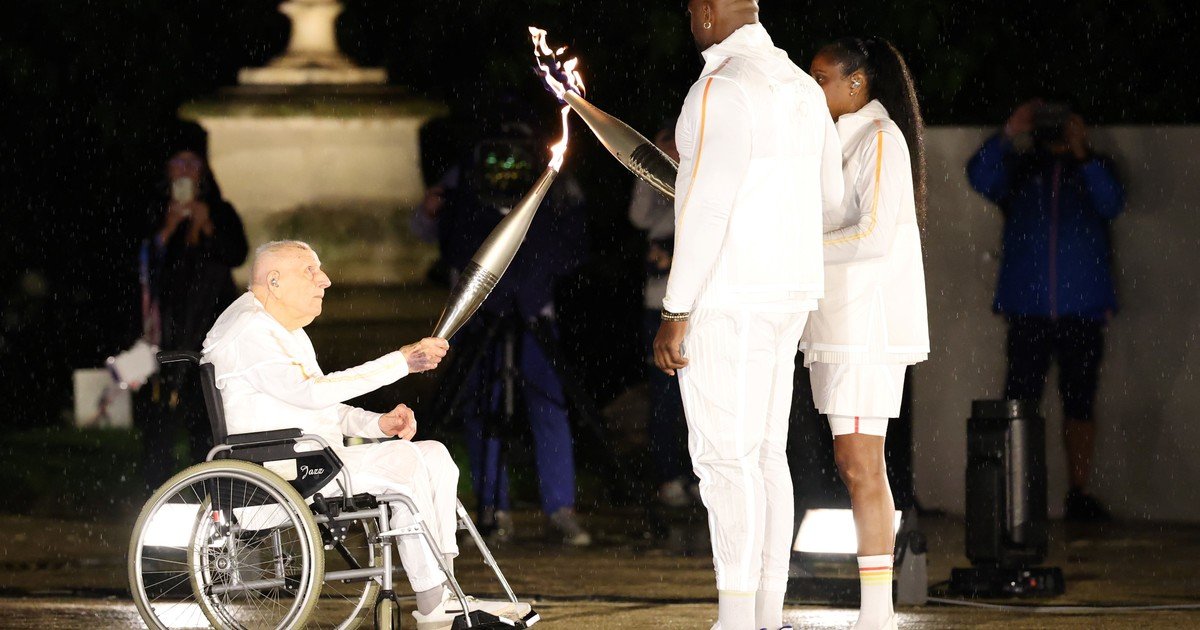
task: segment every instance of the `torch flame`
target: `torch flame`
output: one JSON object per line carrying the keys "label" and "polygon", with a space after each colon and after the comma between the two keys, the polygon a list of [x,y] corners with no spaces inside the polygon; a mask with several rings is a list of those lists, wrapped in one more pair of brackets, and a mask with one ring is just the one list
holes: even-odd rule
{"label": "torch flame", "polygon": [[547,31],[530,25],[529,30],[533,44],[535,60],[541,75],[546,82],[548,87],[561,102],[567,90],[573,91],[582,96],[586,93],[581,75],[576,69],[578,60],[574,58],[561,63],[558,58],[568,49],[565,45],[552,50],[546,42]]}
{"label": "torch flame", "polygon": [[[552,50],[547,43],[545,30],[530,25],[529,30],[533,44],[535,61],[548,88],[560,102],[564,102],[564,97],[567,91],[573,91],[582,96],[585,90],[581,75],[577,70],[578,58],[572,58],[561,63],[557,58],[568,50],[565,45]],[[563,132],[561,140],[551,147],[552,158],[549,164],[549,168],[559,171],[562,165],[569,138],[568,118],[570,110],[569,106],[564,106],[561,111]]]}
{"label": "torch flame", "polygon": [[570,106],[564,106],[561,111],[563,135],[560,141],[551,147],[552,158],[549,163],[549,167],[558,172],[562,166],[566,149],[569,141],[569,132],[568,119],[570,110]]}

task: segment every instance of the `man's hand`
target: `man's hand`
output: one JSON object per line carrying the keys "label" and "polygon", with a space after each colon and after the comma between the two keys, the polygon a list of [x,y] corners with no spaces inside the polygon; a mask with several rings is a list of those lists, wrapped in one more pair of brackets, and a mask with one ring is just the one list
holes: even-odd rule
{"label": "man's hand", "polygon": [[1010,117],[1004,127],[1004,133],[1010,140],[1020,135],[1032,132],[1035,122],[1037,111],[1043,106],[1043,102],[1041,98],[1028,101],[1019,106]]}
{"label": "man's hand", "polygon": [[417,427],[414,412],[404,404],[400,404],[391,411],[380,417],[379,422],[380,429],[388,436],[398,436],[402,439],[409,440],[415,435]]}
{"label": "man's hand", "polygon": [[686,367],[688,363],[688,359],[682,356],[681,346],[687,330],[688,321],[662,321],[653,343],[654,360],[657,367],[669,375],[674,376],[677,370]]}
{"label": "man's hand", "polygon": [[653,242],[649,245],[646,258],[652,268],[660,272],[666,272],[670,270],[672,259],[671,254],[663,247],[657,243]]}
{"label": "man's hand", "polygon": [[405,346],[400,349],[408,364],[410,373],[418,373],[431,370],[437,367],[442,359],[448,352],[449,344],[445,339],[437,338],[425,338],[415,343]]}

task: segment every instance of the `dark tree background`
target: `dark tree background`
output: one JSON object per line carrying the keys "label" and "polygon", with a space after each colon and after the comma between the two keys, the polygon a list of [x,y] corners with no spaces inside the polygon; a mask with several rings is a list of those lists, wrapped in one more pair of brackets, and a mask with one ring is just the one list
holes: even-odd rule
{"label": "dark tree background", "polygon": [[[285,47],[288,24],[272,0],[46,0],[21,4],[21,14],[0,27],[0,271],[0,394],[9,405],[0,428],[55,423],[69,406],[70,368],[95,365],[128,341],[136,315],[135,251],[148,220],[148,200],[160,178],[163,130],[171,127],[179,104],[235,83],[238,68],[262,64]],[[1092,124],[1183,124],[1200,119],[1196,32],[1198,5],[1182,0],[1077,0],[1069,3],[1038,0],[941,0],[830,2],[762,0],[762,19],[776,40],[803,67],[819,44],[842,35],[871,34],[889,38],[909,57],[930,124],[998,124],[1018,101],[1038,94],[1071,99]],[[530,72],[526,25],[547,27],[554,43],[572,44],[595,102],[648,134],[676,111],[685,90],[697,75],[700,63],[688,36],[682,0],[347,0],[338,30],[343,49],[365,65],[387,66],[392,82],[449,105],[453,115],[430,129],[425,176],[434,177],[456,144],[504,90],[515,92],[552,126],[554,109]],[[588,137],[573,143],[572,166],[591,200],[594,256],[589,272],[597,286],[629,285],[628,303],[636,305],[638,238],[623,220],[631,178]]]}

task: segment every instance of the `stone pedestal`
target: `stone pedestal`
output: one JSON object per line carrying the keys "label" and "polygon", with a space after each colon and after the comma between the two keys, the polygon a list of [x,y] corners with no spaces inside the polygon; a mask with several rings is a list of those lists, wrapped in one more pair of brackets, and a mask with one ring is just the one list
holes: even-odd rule
{"label": "stone pedestal", "polygon": [[313,243],[335,282],[359,284],[404,284],[419,280],[436,254],[435,247],[416,241],[408,232],[408,217],[424,190],[419,157],[418,132],[423,122],[443,111],[440,106],[407,96],[402,90],[382,86],[244,86],[228,89],[209,99],[184,105],[180,116],[199,122],[209,133],[210,164],[223,191],[243,219],[251,245],[283,238],[296,238]]}
{"label": "stone pedestal", "polygon": [[[434,246],[418,242],[408,231],[410,209],[422,199],[424,185],[420,169],[418,131],[425,121],[445,112],[441,105],[413,97],[400,88],[387,85],[383,68],[360,68],[336,48],[335,21],[342,8],[335,0],[288,0],[279,9],[293,21],[288,49],[264,67],[242,69],[239,85],[181,107],[180,117],[198,122],[208,131],[210,163],[217,181],[242,218],[252,247],[270,240],[293,238],[312,243],[336,283],[355,285],[390,285],[418,283],[436,254]],[[238,274],[243,281],[247,272],[244,268]]]}

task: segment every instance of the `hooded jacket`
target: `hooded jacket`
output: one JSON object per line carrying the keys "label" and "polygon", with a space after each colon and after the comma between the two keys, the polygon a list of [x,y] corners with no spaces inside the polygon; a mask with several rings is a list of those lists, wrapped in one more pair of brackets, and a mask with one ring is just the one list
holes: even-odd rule
{"label": "hooded jacket", "polygon": [[835,125],[841,140],[846,193],[843,205],[824,215],[825,293],[817,312],[811,315],[801,345],[807,365],[815,362],[832,363],[910,364],[926,360],[929,350],[927,311],[920,234],[917,222],[909,151],[904,136],[881,103],[874,100],[856,112],[841,116]]}
{"label": "hooded jacket", "polygon": [[994,310],[1002,314],[1049,317],[1070,316],[1101,320],[1118,306],[1111,266],[1110,224],[1124,209],[1125,193],[1110,160],[1094,156],[1082,161],[1069,157],[1057,157],[1038,151],[1026,154],[1015,152],[1012,143],[1002,132],[987,140],[966,166],[972,188],[999,206],[1004,215],[1003,256],[995,295]]}
{"label": "hooded jacket", "polygon": [[689,91],[680,114],[675,136],[681,159],[676,184],[674,257],[663,307],[671,312],[691,312],[695,307],[730,308],[797,312],[812,309],[823,290],[821,219],[823,207],[839,205],[842,195],[840,146],[823,94],[816,82],[789,60],[785,52],[775,47],[765,29],[757,23],[744,26],[703,53],[705,64],[700,80]]}
{"label": "hooded jacket", "polygon": [[247,292],[231,304],[220,316],[204,340],[202,362],[214,364],[217,388],[221,390],[228,434],[234,434],[299,427],[304,433],[320,435],[334,447],[342,447],[344,436],[387,437],[378,426],[381,415],[342,403],[396,381],[409,373],[407,361],[399,350],[351,369],[325,375],[317,362],[312,344],[303,329],[289,331],[269,314],[251,292]]}

